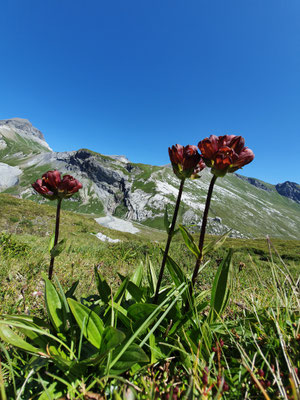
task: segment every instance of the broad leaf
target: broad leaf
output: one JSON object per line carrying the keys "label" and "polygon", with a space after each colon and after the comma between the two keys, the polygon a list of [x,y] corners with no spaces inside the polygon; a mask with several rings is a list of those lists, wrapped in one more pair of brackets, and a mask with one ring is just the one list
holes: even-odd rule
{"label": "broad leaf", "polygon": [[148,281],[151,292],[153,295],[156,291],[157,283],[157,276],[155,270],[151,261],[148,257],[147,260],[147,266],[148,264],[147,273]]}
{"label": "broad leaf", "polygon": [[66,325],[66,312],[65,307],[61,298],[54,286],[49,279],[45,278],[45,299],[48,315],[54,328],[55,328],[57,332],[64,332]]}
{"label": "broad leaf", "polygon": [[75,291],[79,283],[79,280],[78,280],[74,282],[69,290],[65,293],[65,297],[68,298],[73,297]]}
{"label": "broad leaf", "polygon": [[97,285],[98,292],[102,301],[106,304],[110,301],[111,295],[111,289],[107,282],[102,275],[101,275],[96,266],[95,266],[94,270],[96,282],[96,287]]}
{"label": "broad leaf", "polygon": [[98,315],[87,307],[80,303],[70,298],[69,297],[68,301],[71,311],[75,318],[77,323],[82,331],[83,334],[89,342],[97,348],[100,349],[102,337],[102,334],[104,330],[104,326],[102,321]]}
{"label": "broad leaf", "polygon": [[50,253],[51,257],[55,258],[55,257],[59,256],[64,249],[66,244],[66,240],[64,239],[61,240],[61,241],[56,244],[56,245],[51,248]]}
{"label": "broad leaf", "polygon": [[167,256],[166,264],[173,281],[177,287],[181,285],[184,282],[188,282],[184,273],[177,263],[169,256]]}
{"label": "broad leaf", "polygon": [[196,258],[198,258],[200,254],[199,248],[198,247],[194,241],[194,239],[193,237],[184,226],[180,225],[179,224],[179,228],[182,235],[184,241],[189,250],[194,254]]}
{"label": "broad leaf", "polygon": [[141,303],[137,303],[130,306],[127,311],[127,316],[133,320],[136,321],[143,319],[146,319],[158,306],[154,304]]}
{"label": "broad leaf", "polygon": [[[149,362],[149,359],[145,352],[136,344],[131,344],[114,365],[112,371],[111,369],[111,373],[115,374],[119,374],[129,369],[136,363],[145,363]],[[114,352],[114,357],[118,354],[118,350]]]}
{"label": "broad leaf", "polygon": [[[136,269],[128,284],[127,289],[128,292],[126,293],[125,298],[127,301],[131,299],[133,297],[136,301],[140,301],[140,299],[142,296],[142,291],[139,289],[142,281],[144,267],[142,261],[139,266]],[[135,299],[139,296],[139,300]]]}
{"label": "broad leaf", "polygon": [[58,399],[63,398],[63,397],[65,390],[61,388],[61,383],[57,381],[54,382],[48,386],[47,386],[46,390],[43,390],[43,393],[39,396],[38,400],[50,400],[48,399],[54,400]]}
{"label": "broad leaf", "polygon": [[54,246],[55,236],[55,232],[51,237],[50,242],[49,240],[49,245],[48,249],[50,254],[51,254],[51,250],[52,250]]}
{"label": "broad leaf", "polygon": [[143,291],[136,285],[133,282],[129,281],[127,286],[127,290],[126,297],[125,297],[127,301],[133,298],[136,302],[140,302],[143,296]]}
{"label": "broad leaf", "polygon": [[18,335],[2,321],[1,320],[0,329],[0,336],[2,340],[9,344],[17,347],[23,350],[33,353],[39,353],[42,351],[41,350],[28,343]]}
{"label": "broad leaf", "polygon": [[129,280],[129,277],[126,277],[121,284],[118,289],[113,298],[113,301],[116,303],[120,301],[124,295],[126,291]]}
{"label": "broad leaf", "polygon": [[230,229],[229,231],[224,234],[220,237],[219,237],[215,240],[210,241],[203,249],[203,256],[208,253],[217,249],[223,244],[229,235],[231,231]]}
{"label": "broad leaf", "polygon": [[125,334],[119,330],[113,327],[107,327],[103,332],[102,336],[102,340],[100,352],[102,354],[107,352],[115,348],[121,343],[122,343],[125,338]]}
{"label": "broad leaf", "polygon": [[233,251],[232,249],[229,249],[227,256],[221,262],[218,269],[212,286],[211,295],[211,308],[209,316],[209,321],[212,322],[216,319],[218,315],[221,315],[225,308],[228,302],[230,293],[231,269],[231,262]]}
{"label": "broad leaf", "polygon": [[149,338],[149,345],[151,353],[151,364],[153,364],[157,362],[159,360],[165,359],[165,354],[163,354],[160,348],[156,342],[157,341],[155,335],[153,334],[151,334]]}
{"label": "broad leaf", "polygon": [[132,282],[137,286],[140,287],[142,281],[143,275],[144,266],[142,262],[140,264],[135,271],[131,279],[129,280]]}

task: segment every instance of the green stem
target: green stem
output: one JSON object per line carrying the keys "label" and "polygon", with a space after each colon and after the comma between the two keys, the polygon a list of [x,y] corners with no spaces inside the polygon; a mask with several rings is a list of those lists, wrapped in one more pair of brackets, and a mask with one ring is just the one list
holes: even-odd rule
{"label": "green stem", "polygon": [[[59,233],[60,215],[60,211],[61,207],[62,199],[58,199],[56,212],[56,216],[55,235],[53,248],[55,247],[58,241]],[[53,273],[54,261],[55,257],[51,257],[48,274],[49,281],[50,279],[51,281]]]}
{"label": "green stem", "polygon": [[[213,175],[212,179],[211,180],[208,192],[204,211],[199,241],[199,255],[197,259],[192,278],[190,288],[190,297],[192,294],[193,290],[197,277],[202,260],[203,256],[203,251],[205,234],[206,230],[208,215],[209,210],[212,196],[212,194],[215,182],[216,182],[217,176]],[[188,305],[186,305],[186,309],[188,309]]]}
{"label": "green stem", "polygon": [[169,249],[173,235],[176,223],[179,207],[183,190],[185,180],[184,177],[181,181],[178,193],[178,195],[176,203],[172,221],[170,229],[168,233],[168,237],[164,253],[161,267],[157,284],[156,289],[154,300],[154,304],[156,304],[158,299],[159,290],[161,285],[162,280],[165,266],[168,254]]}

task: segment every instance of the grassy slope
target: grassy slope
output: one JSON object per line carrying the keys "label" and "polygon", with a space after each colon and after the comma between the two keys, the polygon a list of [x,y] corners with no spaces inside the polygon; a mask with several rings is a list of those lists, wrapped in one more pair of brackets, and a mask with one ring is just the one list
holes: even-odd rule
{"label": "grassy slope", "polygon": [[[4,137],[1,138],[6,142],[7,146],[5,149],[0,150],[0,160],[2,160],[6,163],[12,166],[19,166],[20,160],[24,161],[32,155],[41,153],[42,152],[49,152],[50,150],[40,144],[36,141],[27,139],[15,133],[14,139],[11,139]],[[17,157],[15,155],[20,152],[23,154]]]}
{"label": "grassy slope", "polygon": [[[60,239],[66,238],[66,249],[56,260],[55,271],[62,283],[66,287],[70,286],[73,281],[79,279],[80,283],[78,291],[83,295],[95,290],[93,276],[93,267],[100,264],[102,273],[106,276],[115,288],[119,283],[117,273],[127,274],[133,271],[138,264],[149,256],[158,271],[161,260],[161,253],[160,248],[164,247],[166,237],[164,233],[154,230],[142,228],[139,236],[112,230],[100,226],[90,217],[62,210],[61,219]],[[54,228],[55,208],[49,205],[40,205],[28,200],[21,200],[5,194],[0,194],[0,232],[11,233],[13,242],[17,244],[25,244],[28,248],[21,255],[12,253],[8,256],[3,254],[4,244],[0,253],[0,277],[2,284],[0,289],[1,301],[1,312],[14,312],[21,311],[32,303],[32,292],[43,289],[42,273],[46,273],[49,261],[48,244]],[[201,285],[210,284],[220,258],[222,258],[229,247],[235,248],[234,264],[237,272],[241,262],[245,264],[241,273],[248,281],[250,272],[255,264],[260,264],[260,277],[268,279],[270,274],[268,264],[269,254],[267,242],[262,240],[228,239],[224,246],[214,253],[211,259],[210,266],[202,276]],[[273,243],[284,260],[289,263],[291,271],[296,274],[300,259],[300,241],[295,241],[274,240]],[[170,255],[186,270],[191,272],[195,261],[193,255],[185,248],[180,235],[176,235],[172,243]],[[101,232],[110,237],[121,239],[120,243],[112,244],[100,242],[93,234]],[[37,301],[36,308],[43,307],[42,301]],[[250,279],[254,278],[254,272],[250,275]],[[214,240],[209,236],[206,240]],[[198,240],[197,234],[194,240]]]}
{"label": "grassy slope", "polygon": [[[232,174],[228,174],[226,177],[218,179],[213,195],[209,215],[211,217],[222,217],[222,223],[248,236],[259,237],[263,238],[267,235],[274,238],[291,238],[300,239],[300,205],[278,193],[273,185],[265,184],[269,187],[270,191],[265,191],[254,186]],[[187,180],[185,184],[184,193],[189,193],[191,199],[195,199],[204,207],[210,176],[206,174],[198,181]],[[156,178],[163,181],[170,182],[173,176],[170,168],[165,168],[155,173]],[[162,211],[158,217],[145,221],[146,225],[160,229],[164,228]],[[175,201],[174,195],[168,195],[173,203],[168,206],[170,214],[173,212]],[[181,214],[190,208],[183,200],[181,204]],[[202,217],[202,211],[199,210],[199,216]]]}

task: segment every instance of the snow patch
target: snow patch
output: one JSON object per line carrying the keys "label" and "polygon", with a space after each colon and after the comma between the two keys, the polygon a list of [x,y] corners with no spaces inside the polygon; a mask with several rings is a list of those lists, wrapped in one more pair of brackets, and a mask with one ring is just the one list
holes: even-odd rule
{"label": "snow patch", "polygon": [[108,215],[105,217],[96,218],[95,221],[101,225],[105,227],[123,232],[133,233],[134,234],[139,232],[139,229],[135,228],[133,224],[129,221],[122,220],[122,219],[111,216],[112,215]]}

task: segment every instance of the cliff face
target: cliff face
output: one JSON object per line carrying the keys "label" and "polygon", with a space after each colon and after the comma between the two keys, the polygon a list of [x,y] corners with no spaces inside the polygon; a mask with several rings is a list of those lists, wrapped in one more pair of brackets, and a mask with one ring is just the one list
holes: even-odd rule
{"label": "cliff face", "polygon": [[[150,226],[163,229],[163,218],[166,206],[170,216],[174,208],[179,186],[179,181],[168,165],[162,167],[132,163],[124,156],[107,156],[85,149],[69,152],[53,152],[45,141],[42,133],[31,125],[27,120],[14,119],[0,121],[0,191],[41,202],[47,201],[33,191],[31,184],[47,170],[57,169],[63,173],[71,174],[82,182],[84,188],[69,200],[64,202],[64,207],[71,210],[101,216],[109,214],[143,223]],[[233,174],[229,174],[223,178],[219,178],[216,183],[211,206],[209,224],[209,232],[213,234],[221,234],[232,228],[232,236],[243,237],[271,236],[300,239],[300,223],[299,185],[288,182],[276,186],[254,179]],[[200,225],[211,174],[208,170],[203,170],[200,179],[194,181],[186,180],[180,210],[180,222],[192,226],[191,229],[198,230]],[[1,149],[1,139],[3,144]]]}
{"label": "cliff face", "polygon": [[286,182],[279,184],[278,184],[275,186],[278,193],[283,196],[287,197],[298,203],[300,203],[300,185],[294,182],[286,181]]}

